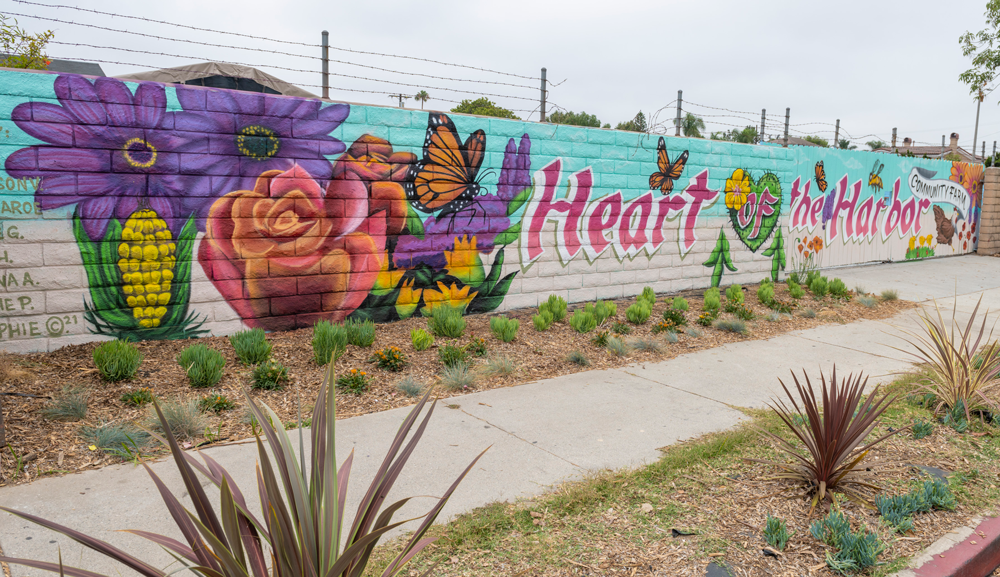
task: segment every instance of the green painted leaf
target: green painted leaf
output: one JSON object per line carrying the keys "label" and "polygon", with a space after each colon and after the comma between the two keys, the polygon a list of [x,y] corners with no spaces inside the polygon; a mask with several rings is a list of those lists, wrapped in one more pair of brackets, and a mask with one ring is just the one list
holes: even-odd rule
{"label": "green painted leaf", "polygon": [[506,216],[510,217],[528,201],[530,200],[534,192],[534,185],[533,185],[526,188],[522,191],[508,204]]}
{"label": "green painted leaf", "polygon": [[424,239],[425,231],[423,222],[418,214],[408,202],[407,207],[407,232],[412,235],[422,240]]}
{"label": "green painted leaf", "polygon": [[519,222],[498,234],[495,240],[495,244],[503,246],[509,245],[517,240],[521,230],[521,222]]}

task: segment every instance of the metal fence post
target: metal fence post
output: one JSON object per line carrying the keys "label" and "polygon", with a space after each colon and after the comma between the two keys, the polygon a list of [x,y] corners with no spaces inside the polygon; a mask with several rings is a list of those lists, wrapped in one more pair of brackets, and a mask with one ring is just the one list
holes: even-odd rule
{"label": "metal fence post", "polygon": [[783,147],[787,148],[788,144],[788,137],[790,114],[790,108],[786,106],[786,113],[784,129]]}
{"label": "metal fence post", "polygon": [[682,90],[678,90],[676,111],[675,128],[675,136],[680,136],[681,128],[682,106]]}
{"label": "metal fence post", "polygon": [[540,122],[545,122],[546,118],[546,76],[547,70],[544,66],[541,70],[541,91],[540,114]]}
{"label": "metal fence post", "polygon": [[329,32],[325,30],[322,33],[322,98],[329,99]]}

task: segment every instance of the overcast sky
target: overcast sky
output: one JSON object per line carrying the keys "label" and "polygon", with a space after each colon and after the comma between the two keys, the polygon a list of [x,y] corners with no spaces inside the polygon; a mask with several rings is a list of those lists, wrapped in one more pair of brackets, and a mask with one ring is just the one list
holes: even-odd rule
{"label": "overcast sky", "polygon": [[[112,0],[37,0],[248,35],[252,38],[189,30],[169,25],[2,0],[0,12],[55,18],[65,22],[19,17],[20,25],[33,31],[52,28],[56,42],[85,44],[158,54],[51,44],[50,57],[128,62],[101,65],[109,76],[213,59],[250,64],[319,94],[319,48],[277,43],[268,38],[319,45],[321,29],[329,30],[333,47],[423,58],[535,77],[544,65],[552,82],[566,81],[550,90],[550,102],[566,109],[591,113],[612,126],[642,110],[648,114],[673,102],[679,89],[684,90],[685,109],[703,115],[710,131],[759,123],[761,108],[768,110],[768,134],[779,133],[786,106],[791,108],[792,135],[815,134],[832,139],[833,125],[836,118],[861,147],[871,133],[887,140],[896,126],[900,137],[938,145],[942,135],[958,131],[964,148],[971,146],[977,105],[957,76],[970,65],[958,43],[959,34],[984,28],[985,0],[923,1],[846,0],[818,3],[799,0],[597,1],[510,0],[503,2],[448,0],[346,2],[341,0],[171,0],[165,3]],[[538,81],[410,60],[330,50],[333,59],[391,70],[459,79],[512,83],[520,87],[427,78],[332,62],[331,72],[416,85],[410,86],[331,76],[333,87],[413,94],[424,86],[431,96],[427,107],[447,111],[456,101],[485,92],[504,96],[490,98],[526,117],[538,104]],[[999,90],[984,101],[978,140],[1000,140]],[[332,90],[333,99],[384,105],[396,102],[385,95]],[[95,29],[68,22],[83,23],[174,39],[167,40]],[[730,112],[699,107],[695,104],[752,113],[743,119]],[[313,58],[285,56],[250,49],[290,52]],[[234,46],[240,49],[217,48],[185,41]],[[672,104],[660,120],[674,116]],[[298,72],[274,67],[317,71]]]}

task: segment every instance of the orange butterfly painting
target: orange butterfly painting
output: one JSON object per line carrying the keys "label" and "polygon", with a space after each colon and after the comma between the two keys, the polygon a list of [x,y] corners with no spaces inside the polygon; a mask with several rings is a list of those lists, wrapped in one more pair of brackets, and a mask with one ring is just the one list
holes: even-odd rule
{"label": "orange butterfly painting", "polygon": [[432,113],[429,117],[427,130],[423,148],[423,159],[409,169],[405,184],[407,197],[416,209],[428,213],[440,211],[437,216],[439,220],[448,215],[459,212],[473,204],[481,189],[478,179],[478,174],[485,156],[486,135],[483,130],[474,131],[463,144],[452,121],[446,114]]}
{"label": "orange butterfly painting", "polygon": [[657,159],[658,171],[653,173],[649,178],[649,186],[651,190],[659,189],[664,194],[669,194],[673,189],[674,182],[679,179],[683,171],[689,155],[687,150],[683,151],[674,162],[671,162],[666,149],[664,137],[660,137],[657,147]]}

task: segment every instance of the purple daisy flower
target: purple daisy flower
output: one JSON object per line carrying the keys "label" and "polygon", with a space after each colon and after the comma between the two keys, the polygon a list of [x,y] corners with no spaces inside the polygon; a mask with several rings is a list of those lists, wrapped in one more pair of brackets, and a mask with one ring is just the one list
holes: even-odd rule
{"label": "purple daisy flower", "polygon": [[[211,196],[217,197],[236,190],[252,190],[258,177],[267,170],[290,170],[295,163],[319,181],[331,179],[333,166],[326,156],[339,154],[346,149],[344,143],[329,135],[349,116],[350,108],[348,104],[337,104],[324,107],[322,101],[253,93],[178,86],[175,93],[184,110],[176,118],[176,130],[204,135],[208,141],[208,149],[199,154],[186,154],[181,158],[180,169],[181,174],[208,176],[211,180]],[[195,203],[202,211],[199,216],[205,217],[212,203]]]}
{"label": "purple daisy flower", "polygon": [[395,266],[403,268],[411,268],[419,264],[426,264],[437,269],[443,269],[447,263],[443,251],[453,250],[456,237],[477,237],[477,248],[486,254],[493,250],[496,236],[510,227],[510,221],[506,213],[509,202],[519,193],[531,185],[530,168],[530,139],[526,133],[521,139],[520,146],[515,146],[515,141],[511,137],[506,148],[496,193],[477,196],[475,201],[467,208],[443,218],[431,217],[425,222],[425,233],[423,239],[410,235],[400,235],[393,256]]}
{"label": "purple daisy flower", "polygon": [[76,204],[86,232],[93,239],[103,238],[110,216],[123,220],[138,209],[141,198],[166,221],[175,234],[190,212],[181,207],[184,195],[199,193],[203,178],[178,175],[181,153],[208,152],[208,140],[201,135],[174,131],[174,114],[167,112],[164,86],[154,83],[140,83],[133,94],[123,82],[110,78],[99,78],[93,81],[74,75],[59,75],[54,82],[54,91],[59,103],[29,102],[16,105],[11,115],[18,128],[47,144],[23,148],[10,155],[5,164],[6,172],[17,178],[42,178],[35,197],[43,210]]}

